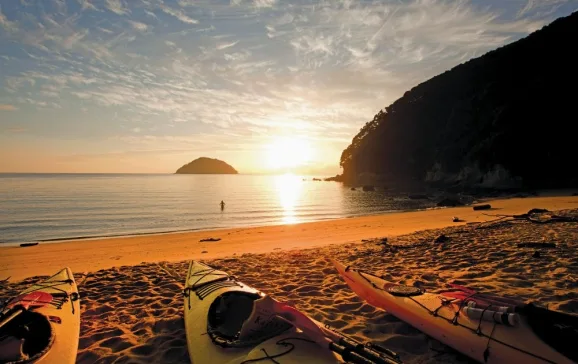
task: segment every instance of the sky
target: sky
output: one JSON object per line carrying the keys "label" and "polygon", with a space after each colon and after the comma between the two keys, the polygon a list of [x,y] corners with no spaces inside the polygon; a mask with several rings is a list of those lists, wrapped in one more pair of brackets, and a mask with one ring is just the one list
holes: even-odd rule
{"label": "sky", "polygon": [[0,0],[0,172],[95,173],[173,173],[177,168],[201,156],[222,159],[242,173],[275,173],[288,170],[333,175],[340,173],[339,158],[361,127],[380,111],[416,85],[463,62],[521,38],[553,21],[578,9],[578,0],[481,0],[477,1],[401,0],[368,1],[340,0],[304,1],[267,0]]}

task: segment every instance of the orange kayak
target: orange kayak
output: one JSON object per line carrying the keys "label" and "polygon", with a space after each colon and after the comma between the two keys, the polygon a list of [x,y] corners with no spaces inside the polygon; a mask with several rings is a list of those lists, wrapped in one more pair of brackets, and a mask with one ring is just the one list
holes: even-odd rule
{"label": "orange kayak", "polygon": [[437,340],[481,363],[553,363],[566,364],[578,362],[578,352],[575,348],[578,342],[578,316],[571,315],[549,310],[529,304],[514,306],[506,304],[502,306],[487,303],[496,300],[478,301],[483,303],[476,308],[475,293],[468,295],[468,301],[456,293],[447,295],[427,293],[417,287],[400,285],[387,281],[369,273],[345,265],[339,262],[332,260],[339,273],[351,289],[361,298],[373,306],[381,308]]}

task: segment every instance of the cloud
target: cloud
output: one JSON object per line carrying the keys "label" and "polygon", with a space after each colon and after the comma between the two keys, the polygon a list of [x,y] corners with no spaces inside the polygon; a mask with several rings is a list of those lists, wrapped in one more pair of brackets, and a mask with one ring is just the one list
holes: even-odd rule
{"label": "cloud", "polygon": [[239,43],[239,41],[235,41],[233,42],[217,44],[216,49],[221,50],[229,48],[234,46]]}
{"label": "cloud", "polygon": [[135,30],[142,31],[142,32],[146,31],[148,27],[147,24],[140,22],[128,20],[128,22]]}
{"label": "cloud", "polygon": [[90,0],[77,0],[81,6],[81,9],[84,10],[88,9],[91,10],[95,11],[99,11],[96,7],[96,6],[91,3]]}
{"label": "cloud", "polygon": [[4,29],[9,32],[14,31],[17,29],[16,22],[12,21],[9,21],[3,13],[2,10],[1,5],[0,7],[0,27]]}
{"label": "cloud", "polygon": [[276,0],[253,0],[253,3],[255,7],[260,8],[273,7],[276,2]]}
{"label": "cloud", "polygon": [[191,24],[196,24],[199,22],[198,21],[189,17],[181,10],[174,9],[167,6],[163,4],[164,5],[160,5],[161,10],[167,14],[171,15],[179,20],[184,23]]}
{"label": "cloud", "polygon": [[9,128],[4,130],[5,132],[10,133],[22,133],[28,131],[28,129],[26,128],[18,128],[14,127],[16,128]]}
{"label": "cloud", "polygon": [[159,0],[135,1],[99,1],[77,0],[80,5],[57,9],[40,7],[35,3],[20,7],[18,15],[0,13],[1,38],[17,46],[18,52],[7,51],[0,60],[0,78],[5,90],[0,110],[7,111],[6,107],[56,110],[59,116],[42,124],[85,139],[87,128],[95,128],[100,138],[118,135],[102,144],[131,145],[130,151],[165,150],[176,153],[180,150],[208,150],[215,145],[223,145],[222,150],[253,152],[256,144],[269,142],[270,134],[306,136],[319,147],[330,146],[339,154],[363,124],[378,111],[417,84],[468,59],[524,36],[551,20],[546,8],[536,2],[519,4],[518,8],[479,7],[467,1],[423,0],[377,2],[335,1],[314,1],[294,2],[255,0],[220,2],[208,0],[181,0],[177,3]]}
{"label": "cloud", "polygon": [[8,104],[0,104],[0,111],[14,111],[18,109],[13,105],[9,104]]}
{"label": "cloud", "polygon": [[128,9],[124,7],[121,0],[105,0],[106,8],[112,12],[118,15],[123,15],[127,13]]}
{"label": "cloud", "polygon": [[146,9],[144,9],[145,14],[150,17],[156,19],[158,19],[156,14],[151,11],[150,11]]}

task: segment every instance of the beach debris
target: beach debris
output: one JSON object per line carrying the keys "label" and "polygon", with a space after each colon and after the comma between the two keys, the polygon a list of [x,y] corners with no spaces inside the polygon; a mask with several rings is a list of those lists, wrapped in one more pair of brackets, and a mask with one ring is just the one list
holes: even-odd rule
{"label": "beach debris", "polygon": [[446,242],[450,240],[451,239],[444,234],[440,234],[434,241],[434,243],[442,243]]}
{"label": "beach debris", "polygon": [[201,254],[208,253],[208,251],[207,250],[203,250],[201,253]]}
{"label": "beach debris", "polygon": [[444,198],[436,204],[439,207],[452,207],[463,206],[464,204],[460,201],[457,199],[448,198]]}
{"label": "beach debris", "polygon": [[371,185],[366,185],[362,187],[363,191],[375,191],[375,187]]}
{"label": "beach debris", "polygon": [[212,242],[219,241],[222,239],[220,238],[214,238],[210,237],[212,238],[205,238],[198,241],[201,242]]}
{"label": "beach debris", "polygon": [[482,204],[484,205],[479,205],[473,206],[473,210],[484,210],[491,209],[491,205],[489,204]]}
{"label": "beach debris", "polygon": [[542,213],[549,212],[549,210],[540,208],[531,208],[527,213],[528,215],[536,213]]}
{"label": "beach debris", "polygon": [[407,198],[415,200],[424,199],[429,199],[429,197],[427,195],[423,194],[411,194],[407,196],[409,197]]}
{"label": "beach debris", "polygon": [[518,243],[517,246],[519,248],[556,248],[556,244],[555,243],[545,242],[525,242],[521,243]]}
{"label": "beach debris", "polygon": [[388,244],[388,239],[389,238],[385,237],[380,239],[377,241],[377,244],[381,245],[385,245]]}
{"label": "beach debris", "polygon": [[541,256],[540,252],[539,251],[535,251],[532,256],[532,258],[540,258]]}
{"label": "beach debris", "polygon": [[38,242],[33,242],[29,243],[22,243],[21,242],[20,247],[24,247],[35,246],[39,244]]}

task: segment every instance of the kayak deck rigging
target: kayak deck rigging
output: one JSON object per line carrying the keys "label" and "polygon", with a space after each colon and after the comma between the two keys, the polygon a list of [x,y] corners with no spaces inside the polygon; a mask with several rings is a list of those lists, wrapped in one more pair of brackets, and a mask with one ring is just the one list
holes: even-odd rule
{"label": "kayak deck rigging", "polygon": [[[430,309],[413,296],[424,294],[412,290],[408,290],[412,294],[394,294],[389,288],[387,284],[382,288],[367,277],[373,277],[381,280],[381,278],[371,273],[346,266],[345,272],[352,270],[371,285],[376,290],[382,291],[388,294],[405,297],[427,312],[434,317],[442,319],[453,325],[464,328],[477,335],[488,339],[483,355],[485,362],[490,355],[490,342],[495,342],[548,363],[557,363],[542,356],[493,337],[496,327],[500,324],[508,325],[507,321],[499,321],[494,318],[493,322],[484,321],[484,313],[492,308],[496,309],[504,307],[493,306],[491,303],[481,310],[481,314],[477,322],[477,326],[473,328],[459,321],[460,315],[469,300],[478,296],[484,297],[477,292],[473,291],[469,292],[464,298],[449,298],[439,295],[440,305],[434,309]],[[506,303],[515,315],[519,313],[528,313],[533,310],[537,310],[543,315],[554,315],[547,318],[536,319],[536,316],[526,315],[529,324],[537,336],[541,337],[544,341],[563,354],[574,360],[577,360],[575,351],[565,342],[560,343],[561,334],[557,333],[556,339],[544,334],[544,322],[546,322],[554,317],[559,321],[573,322],[574,327],[577,327],[578,317],[554,312],[529,304],[522,306],[516,306]],[[453,315],[449,317],[440,315],[438,311],[443,308],[447,308],[453,311]],[[487,330],[483,330],[484,323],[489,323],[493,325]],[[578,332],[574,328],[573,337],[577,338]],[[503,315],[513,314],[506,312],[497,312]],[[542,331],[535,330],[542,324]],[[561,341],[568,341],[567,337]],[[457,309],[451,309],[457,305]],[[403,289],[398,291],[403,293]],[[552,323],[551,326],[557,326]]]}

